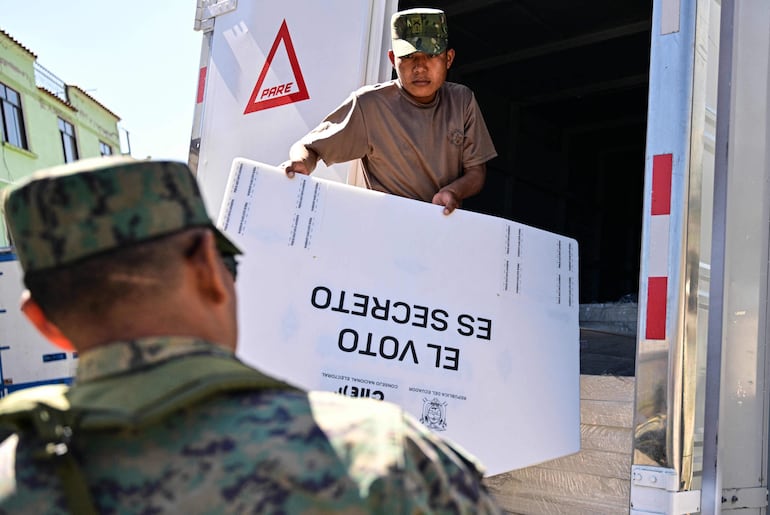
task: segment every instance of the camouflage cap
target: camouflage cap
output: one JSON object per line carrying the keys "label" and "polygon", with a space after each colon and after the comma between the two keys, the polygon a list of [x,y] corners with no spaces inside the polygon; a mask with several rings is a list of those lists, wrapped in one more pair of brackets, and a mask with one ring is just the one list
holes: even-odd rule
{"label": "camouflage cap", "polygon": [[215,226],[208,215],[196,180],[187,165],[178,162],[137,160],[129,157],[105,157],[84,160],[39,171],[20,184],[5,191],[3,202],[5,216],[19,260],[25,272],[59,267],[102,252],[116,249],[193,227],[208,227],[214,231],[220,251],[229,254],[241,254],[240,250]]}
{"label": "camouflage cap", "polygon": [[397,12],[391,17],[392,49],[396,57],[401,57],[416,52],[423,52],[428,54],[437,55],[446,50],[448,42],[448,29],[444,12],[438,9],[422,8],[416,8]]}

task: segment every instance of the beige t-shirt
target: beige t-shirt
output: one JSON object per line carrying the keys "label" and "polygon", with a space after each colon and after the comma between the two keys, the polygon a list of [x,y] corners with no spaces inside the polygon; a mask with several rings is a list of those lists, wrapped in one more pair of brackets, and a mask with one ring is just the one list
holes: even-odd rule
{"label": "beige t-shirt", "polygon": [[[411,198],[430,202],[436,192],[459,177],[466,167],[482,164],[496,156],[496,151],[473,93],[467,86],[448,82],[442,85],[432,103],[421,104],[412,99],[402,88],[398,80],[363,87],[352,93],[343,104],[330,114],[312,131],[300,140],[306,148],[315,152],[327,165],[362,158],[366,183],[369,188]],[[316,162],[312,153],[307,162],[310,170],[314,169]]]}

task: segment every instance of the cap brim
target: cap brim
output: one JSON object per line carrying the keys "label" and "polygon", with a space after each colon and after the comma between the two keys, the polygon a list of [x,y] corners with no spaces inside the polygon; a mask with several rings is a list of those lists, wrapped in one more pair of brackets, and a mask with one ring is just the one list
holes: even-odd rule
{"label": "cap brim", "polygon": [[392,42],[392,49],[396,57],[402,57],[416,52],[420,52],[432,55],[438,55],[445,51],[447,47],[447,41],[439,41],[430,46],[423,44],[423,40],[433,40],[434,38],[421,38],[393,39]]}
{"label": "cap brim", "polygon": [[243,253],[224,233],[217,228],[212,226],[212,231],[213,229],[215,235],[217,248],[220,252],[227,254],[242,255]]}

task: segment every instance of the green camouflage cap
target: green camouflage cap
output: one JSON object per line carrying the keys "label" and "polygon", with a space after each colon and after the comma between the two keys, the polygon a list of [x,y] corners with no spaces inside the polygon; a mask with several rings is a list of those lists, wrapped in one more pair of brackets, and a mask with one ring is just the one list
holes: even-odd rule
{"label": "green camouflage cap", "polygon": [[102,252],[120,248],[192,227],[206,227],[214,230],[219,250],[227,254],[241,254],[240,250],[215,226],[209,217],[196,180],[187,165],[179,162],[138,160],[128,157],[105,157],[84,160],[39,171],[17,186],[13,186],[4,192],[4,213],[19,260],[25,272],[41,270],[62,266]]}
{"label": "green camouflage cap", "polygon": [[444,12],[438,9],[422,8],[416,8],[397,12],[391,17],[392,49],[396,57],[401,57],[416,52],[422,52],[427,54],[436,55],[446,50],[448,42],[448,29]]}

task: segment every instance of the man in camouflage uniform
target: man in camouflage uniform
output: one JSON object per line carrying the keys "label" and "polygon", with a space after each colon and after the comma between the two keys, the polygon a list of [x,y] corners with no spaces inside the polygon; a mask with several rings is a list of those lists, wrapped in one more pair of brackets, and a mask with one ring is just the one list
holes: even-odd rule
{"label": "man in camouflage uniform", "polygon": [[314,129],[289,148],[289,160],[282,165],[288,176],[311,173],[320,158],[328,165],[358,159],[362,160],[364,181],[367,188],[444,206],[443,214],[449,214],[467,198],[480,192],[486,180],[486,163],[497,154],[472,90],[463,85],[446,81],[448,71],[454,61],[455,51],[449,45],[445,13],[439,9],[419,8],[396,12],[391,19],[392,48],[387,54],[398,78],[389,82],[366,86],[355,91]]}
{"label": "man in camouflage uniform", "polygon": [[474,460],[454,445],[437,437],[394,404],[321,392],[305,392],[266,376],[238,361],[234,354],[237,338],[234,256],[241,252],[210,221],[194,178],[185,164],[101,157],[42,172],[5,194],[4,209],[28,290],[22,309],[41,332],[58,345],[78,351],[79,364],[73,388],[57,386],[18,391],[0,401],[0,423],[15,430],[0,446],[0,513],[378,513],[498,513]]}

